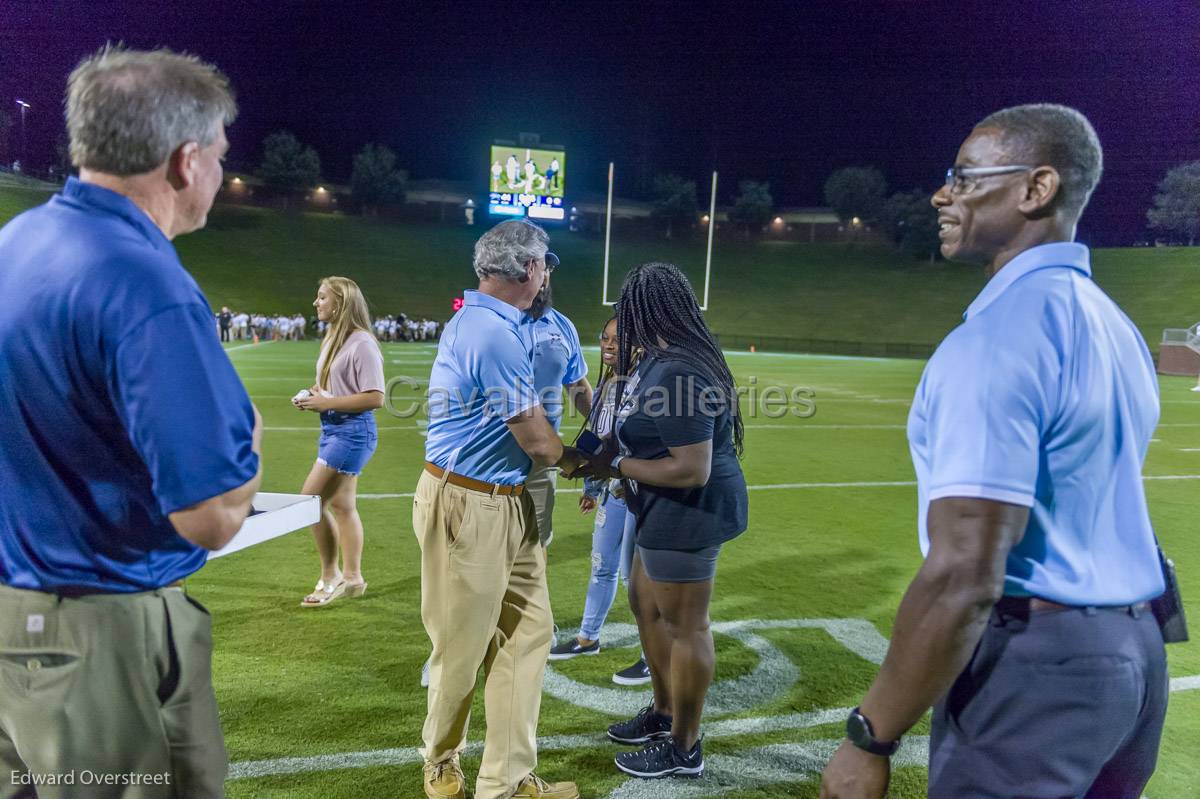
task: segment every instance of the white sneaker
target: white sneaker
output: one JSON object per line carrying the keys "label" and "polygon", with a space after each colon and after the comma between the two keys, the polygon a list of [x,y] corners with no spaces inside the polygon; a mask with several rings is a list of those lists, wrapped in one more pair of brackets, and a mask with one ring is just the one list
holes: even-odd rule
{"label": "white sneaker", "polygon": [[423,665],[421,670],[420,681],[420,686],[423,688],[428,688],[430,684],[430,675],[431,659],[427,659]]}

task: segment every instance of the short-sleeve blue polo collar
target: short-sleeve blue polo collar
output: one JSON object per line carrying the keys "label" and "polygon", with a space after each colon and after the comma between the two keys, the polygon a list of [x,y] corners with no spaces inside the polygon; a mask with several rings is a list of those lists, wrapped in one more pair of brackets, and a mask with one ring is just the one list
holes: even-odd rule
{"label": "short-sleeve blue polo collar", "polygon": [[1022,277],[1036,270],[1053,267],[1065,267],[1075,269],[1090,277],[1091,273],[1089,249],[1085,246],[1074,242],[1058,242],[1036,246],[1024,251],[1000,269],[991,279],[963,314],[964,320],[970,319],[984,310]]}
{"label": "short-sleeve blue polo collar", "polygon": [[478,290],[465,290],[464,295],[464,305],[485,307],[496,313],[507,321],[515,328],[520,326],[525,315],[523,311],[510,304]]}
{"label": "short-sleeve blue polo collar", "polygon": [[163,249],[163,245],[169,246],[170,242],[148,214],[127,197],[119,193],[95,184],[86,182],[72,176],[67,181],[61,193],[64,200],[95,210],[111,213],[126,221],[142,233],[156,249]]}

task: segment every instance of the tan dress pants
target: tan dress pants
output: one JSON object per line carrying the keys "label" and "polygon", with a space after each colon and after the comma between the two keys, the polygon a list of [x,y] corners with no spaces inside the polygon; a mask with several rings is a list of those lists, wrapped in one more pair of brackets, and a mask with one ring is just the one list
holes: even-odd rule
{"label": "tan dress pants", "polygon": [[177,587],[132,594],[110,594],[68,598],[0,585],[0,798],[79,799],[216,799],[224,795],[227,760],[211,678],[211,621],[207,611]]}
{"label": "tan dress pants", "polygon": [[423,471],[414,496],[413,527],[422,551],[422,620],[432,643],[428,709],[423,731],[423,755],[429,764],[455,759],[465,744],[478,669],[484,667],[486,729],[484,750],[476,787],[475,799],[508,799],[537,764],[536,737],[544,669],[552,638],[552,618],[545,575],[545,555],[538,538],[533,504],[527,492],[517,496],[497,496],[456,486]]}

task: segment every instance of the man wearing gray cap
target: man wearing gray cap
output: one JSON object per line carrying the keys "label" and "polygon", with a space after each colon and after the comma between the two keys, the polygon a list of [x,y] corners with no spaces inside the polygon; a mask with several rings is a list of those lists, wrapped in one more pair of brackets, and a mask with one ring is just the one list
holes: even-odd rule
{"label": "man wearing gray cap", "polygon": [[486,673],[485,704],[487,728],[475,799],[577,799],[575,783],[547,784],[536,775],[536,735],[544,667],[553,633],[545,570],[545,551],[540,544],[534,506],[525,483],[532,466],[559,466],[570,473],[579,463],[578,453],[564,447],[537,398],[531,350],[520,328],[525,315],[559,259],[548,251],[548,236],[540,227],[523,220],[510,220],[490,229],[474,246],[474,269],[480,281],[478,291],[465,291],[464,305],[445,327],[430,378],[426,462],[414,496],[413,526],[422,550],[422,620],[433,645],[427,713],[423,731],[424,787],[427,798],[464,799],[465,779],[458,760],[465,741],[478,668],[483,665]]}

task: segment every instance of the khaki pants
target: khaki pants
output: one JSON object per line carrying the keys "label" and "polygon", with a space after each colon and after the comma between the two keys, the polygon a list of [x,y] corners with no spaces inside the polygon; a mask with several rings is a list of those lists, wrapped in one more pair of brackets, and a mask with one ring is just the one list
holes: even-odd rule
{"label": "khaki pants", "polygon": [[536,768],[536,736],[544,669],[552,638],[552,620],[545,574],[545,554],[537,539],[533,505],[527,492],[517,496],[495,496],[452,485],[423,471],[414,497],[413,526],[422,550],[422,620],[432,643],[428,712],[423,729],[424,757],[431,764],[456,758],[465,744],[478,668],[485,667],[486,736],[475,799],[510,799],[521,780]]}
{"label": "khaki pants", "polygon": [[0,798],[81,799],[207,799],[224,796],[227,760],[211,678],[211,621],[207,612],[178,587],[125,595],[110,594],[70,598],[0,586]]}
{"label": "khaki pants", "polygon": [[555,503],[557,469],[553,467],[532,467],[526,482],[526,489],[534,503],[539,539],[543,547],[549,546],[553,537],[553,514]]}

